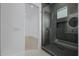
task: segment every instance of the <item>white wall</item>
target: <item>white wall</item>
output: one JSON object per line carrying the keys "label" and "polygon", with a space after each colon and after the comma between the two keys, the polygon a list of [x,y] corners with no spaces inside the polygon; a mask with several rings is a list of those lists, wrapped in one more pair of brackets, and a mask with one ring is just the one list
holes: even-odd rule
{"label": "white wall", "polygon": [[36,5],[32,4],[26,4],[26,8],[25,11],[26,9],[26,14],[25,27],[25,36],[31,36],[35,38],[39,39],[39,9]]}
{"label": "white wall", "polygon": [[25,5],[23,4],[18,4],[12,3],[14,4],[10,4],[4,3],[6,4],[1,4],[1,55],[15,55],[19,53],[24,51],[25,49],[25,41],[24,38],[25,40],[24,35],[24,26],[25,12]]}
{"label": "white wall", "polygon": [[26,5],[26,9],[25,7],[26,12],[24,13],[26,13],[25,26],[25,36],[28,36],[26,37],[31,36],[35,38],[38,39],[38,47],[40,50],[41,46],[41,3],[29,3],[27,4]]}

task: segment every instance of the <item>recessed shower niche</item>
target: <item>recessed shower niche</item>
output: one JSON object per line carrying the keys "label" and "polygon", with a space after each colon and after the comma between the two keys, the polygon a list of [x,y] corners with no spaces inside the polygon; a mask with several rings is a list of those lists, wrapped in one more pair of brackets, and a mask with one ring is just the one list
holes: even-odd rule
{"label": "recessed shower niche", "polygon": [[[42,28],[42,49],[49,53],[49,54],[59,56],[77,56],[78,54],[78,4],[76,3],[55,3],[51,4],[43,3],[42,6],[43,13],[41,14],[43,15],[42,20],[43,20],[42,25],[43,25]],[[46,22],[45,23],[46,19],[48,19],[48,23],[47,24],[49,25],[46,29],[44,25]],[[43,12],[48,12],[48,14],[49,18],[46,18],[43,16],[47,15]],[[44,30],[45,29],[47,30]]]}

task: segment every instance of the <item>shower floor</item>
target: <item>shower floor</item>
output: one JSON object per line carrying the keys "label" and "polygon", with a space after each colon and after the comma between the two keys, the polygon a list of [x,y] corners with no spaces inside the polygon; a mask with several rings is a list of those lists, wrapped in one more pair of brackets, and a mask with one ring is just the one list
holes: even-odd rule
{"label": "shower floor", "polygon": [[55,44],[53,43],[52,45],[52,43],[48,45],[43,47],[44,50],[48,52],[52,55],[57,56],[77,56],[78,52],[79,51],[76,51],[69,49],[66,48]]}

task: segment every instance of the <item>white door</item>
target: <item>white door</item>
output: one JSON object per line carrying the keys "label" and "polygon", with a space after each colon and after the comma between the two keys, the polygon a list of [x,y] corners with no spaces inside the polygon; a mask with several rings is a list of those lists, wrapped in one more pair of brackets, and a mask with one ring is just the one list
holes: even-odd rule
{"label": "white door", "polygon": [[25,46],[24,31],[24,26],[25,12],[25,5],[21,3],[16,3],[10,4],[12,3],[8,4],[10,3],[5,3],[1,4],[1,37],[2,35],[1,42],[1,55],[15,55],[19,54],[25,50]]}

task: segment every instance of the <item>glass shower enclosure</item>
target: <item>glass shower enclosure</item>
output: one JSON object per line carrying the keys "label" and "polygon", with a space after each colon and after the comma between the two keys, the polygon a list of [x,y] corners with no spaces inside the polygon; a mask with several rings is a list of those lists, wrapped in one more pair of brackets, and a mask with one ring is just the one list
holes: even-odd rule
{"label": "glass shower enclosure", "polygon": [[42,6],[42,49],[49,53],[49,54],[57,56],[77,56],[78,54],[78,4],[76,3],[50,3],[52,4],[48,3],[43,3]]}

